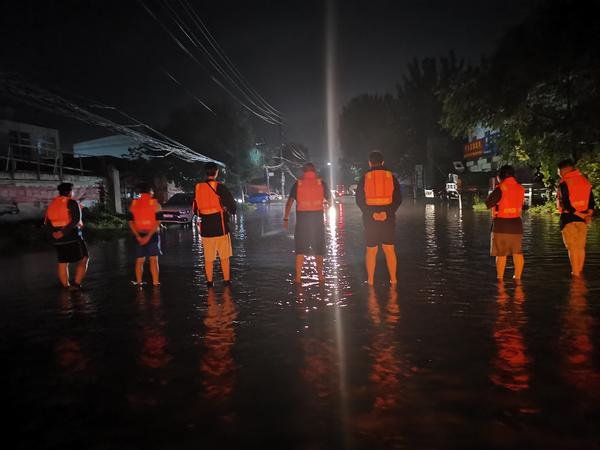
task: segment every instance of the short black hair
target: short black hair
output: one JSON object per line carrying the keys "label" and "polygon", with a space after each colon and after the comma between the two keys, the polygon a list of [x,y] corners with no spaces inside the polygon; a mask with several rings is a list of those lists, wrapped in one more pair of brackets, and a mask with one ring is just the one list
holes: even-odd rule
{"label": "short black hair", "polygon": [[65,196],[72,192],[73,188],[73,184],[72,183],[62,182],[64,183],[60,183],[57,187],[59,194]]}
{"label": "short black hair", "polygon": [[384,158],[382,153],[378,150],[372,150],[369,155],[369,162],[374,165],[382,165],[384,161]]}
{"label": "short black hair", "polygon": [[316,168],[315,166],[312,162],[308,162],[303,165],[303,172],[316,172]]}
{"label": "short black hair", "polygon": [[215,176],[219,168],[217,164],[213,162],[206,162],[204,166],[205,174],[210,177]]}
{"label": "short black hair", "polygon": [[145,182],[140,182],[137,186],[136,188],[138,193],[150,193],[150,192],[152,189],[151,185],[149,183]]}
{"label": "short black hair", "polygon": [[510,177],[514,177],[515,175],[515,170],[513,166],[509,165],[504,165],[499,168],[498,173],[499,178],[502,180],[506,179]]}
{"label": "short black hair", "polygon": [[572,159],[568,158],[570,159],[565,159],[563,160],[558,163],[558,167],[559,169],[563,169],[569,167],[574,167],[574,163]]}

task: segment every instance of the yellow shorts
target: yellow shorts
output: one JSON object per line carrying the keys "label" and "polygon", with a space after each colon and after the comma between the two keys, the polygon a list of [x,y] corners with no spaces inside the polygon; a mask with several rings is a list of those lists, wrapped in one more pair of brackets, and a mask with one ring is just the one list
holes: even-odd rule
{"label": "yellow shorts", "polygon": [[232,248],[230,236],[228,232],[226,235],[214,237],[202,237],[202,244],[204,252],[205,259],[212,261],[216,260],[218,254],[220,259],[228,258],[232,256]]}
{"label": "yellow shorts", "polygon": [[583,222],[569,222],[562,230],[562,235],[564,244],[567,249],[572,250],[585,250],[587,237],[587,224]]}

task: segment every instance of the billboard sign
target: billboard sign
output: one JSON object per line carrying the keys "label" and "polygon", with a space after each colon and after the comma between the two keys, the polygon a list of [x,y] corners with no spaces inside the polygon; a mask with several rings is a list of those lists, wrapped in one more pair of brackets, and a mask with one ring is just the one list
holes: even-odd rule
{"label": "billboard sign", "polygon": [[472,159],[477,158],[483,156],[484,152],[485,144],[485,140],[484,138],[478,139],[468,143],[464,147],[464,159]]}

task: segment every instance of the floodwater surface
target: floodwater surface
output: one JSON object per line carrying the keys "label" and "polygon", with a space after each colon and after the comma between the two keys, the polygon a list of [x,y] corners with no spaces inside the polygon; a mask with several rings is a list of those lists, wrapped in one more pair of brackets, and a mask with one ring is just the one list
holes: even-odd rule
{"label": "floodwater surface", "polygon": [[313,260],[308,260],[302,287],[292,285],[293,237],[281,229],[282,203],[266,206],[239,216],[235,222],[232,288],[225,288],[217,275],[214,289],[206,289],[199,237],[189,228],[173,227],[162,233],[161,287],[138,290],[129,285],[133,275],[132,243],[128,239],[92,242],[90,268],[83,292],[67,292],[56,287],[54,250],[0,257],[2,276],[2,387],[8,433],[18,449],[361,449],[507,449],[511,448],[600,449],[600,331],[600,223],[590,227],[585,279],[572,279],[556,218],[525,218],[526,265],[522,286],[513,282],[510,262],[506,282],[498,285],[489,251],[490,216],[440,204],[402,205],[397,216],[398,287],[389,287],[383,257],[380,253],[374,289],[365,285],[361,215],[350,197],[327,214],[326,285],[318,285]]}

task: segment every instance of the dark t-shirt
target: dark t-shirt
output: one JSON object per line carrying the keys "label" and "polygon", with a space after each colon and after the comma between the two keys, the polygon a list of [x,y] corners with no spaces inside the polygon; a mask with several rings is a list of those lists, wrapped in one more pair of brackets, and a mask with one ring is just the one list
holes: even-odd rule
{"label": "dark t-shirt", "polygon": [[[365,175],[363,175],[359,181],[356,191],[356,203],[363,213],[363,222],[365,226],[375,223],[379,224],[383,222],[376,222],[372,217],[373,213],[386,212],[388,218],[383,223],[388,222],[395,223],[395,214],[402,202],[402,198],[400,186],[397,178],[393,176],[394,189],[392,199],[392,203],[388,205],[366,205],[364,184],[365,180]],[[368,170],[390,170],[385,167],[378,167]]]}
{"label": "dark t-shirt", "polygon": [[[523,234],[523,226],[521,217],[513,218],[504,218],[494,217],[492,225],[492,232],[503,234]],[[502,197],[502,191],[498,185],[489,195],[485,202],[488,209],[495,207],[500,201]]]}
{"label": "dark t-shirt", "polygon": [[[45,227],[48,234],[54,244],[63,244],[72,242],[82,238],[82,234],[79,225],[82,219],[80,206],[78,202],[70,198],[67,203],[67,207],[69,211],[71,219],[70,223],[63,227],[54,227],[48,219],[45,223]],[[59,239],[54,239],[51,234],[57,231],[63,231],[63,237]]]}
{"label": "dark t-shirt", "polygon": [[[226,186],[220,183],[218,183],[216,191],[217,195],[221,198],[221,204],[226,211],[224,212],[223,217],[225,229],[223,231],[223,225],[220,213],[205,215],[199,215],[200,221],[200,232],[202,237],[215,237],[222,236],[230,232],[229,220],[231,215],[235,215],[237,205],[233,196]],[[197,208],[194,201],[194,210],[197,211]]]}
{"label": "dark t-shirt", "polygon": [[[559,185],[561,200],[563,212],[560,216],[560,229],[562,230],[568,223],[575,222],[583,222],[585,220],[575,214],[576,209],[571,205],[569,197],[568,185],[564,182],[561,182]],[[588,209],[595,209],[595,200],[592,192],[590,190],[590,195],[588,205]]]}

